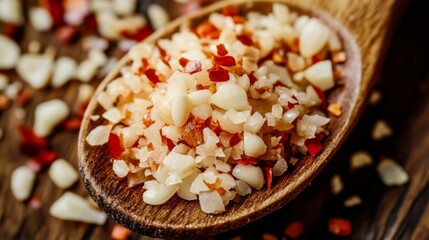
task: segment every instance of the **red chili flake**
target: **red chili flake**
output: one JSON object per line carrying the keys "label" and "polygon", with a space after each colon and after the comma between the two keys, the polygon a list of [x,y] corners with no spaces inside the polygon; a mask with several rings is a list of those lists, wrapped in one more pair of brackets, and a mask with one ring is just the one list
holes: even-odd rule
{"label": "red chili flake", "polygon": [[141,61],[142,65],[143,66],[139,67],[138,72],[140,74],[144,74],[146,70],[149,65],[148,60],[146,58],[142,58]]}
{"label": "red chili flake", "polygon": [[69,43],[76,33],[76,28],[72,26],[66,26],[68,25],[60,27],[57,31],[56,34],[56,35],[60,42],[65,43]]}
{"label": "red chili flake", "polygon": [[124,148],[120,139],[116,134],[112,133],[109,134],[108,144],[109,150],[112,157],[113,158],[118,160],[124,151]]}
{"label": "red chili flake", "polygon": [[98,27],[97,19],[96,19],[95,15],[91,13],[92,14],[87,15],[84,20],[85,25],[84,26],[84,31],[87,33],[93,33],[97,31]]}
{"label": "red chili flake", "polygon": [[321,59],[317,56],[312,56],[311,60],[312,64],[315,64],[321,61]]}
{"label": "red chili flake", "polygon": [[201,90],[205,89],[203,85],[201,84],[197,84],[196,87],[197,90]]}
{"label": "red chili flake", "polygon": [[40,150],[45,148],[49,145],[48,144],[47,140],[38,136],[29,128],[21,124],[18,128],[21,140],[20,145],[19,147],[21,152],[27,155],[32,156],[36,156],[40,151]]}
{"label": "red chili flake", "polygon": [[244,44],[244,45],[251,46],[253,45],[253,42],[249,35],[243,34],[239,35],[238,34],[237,38],[240,42]]}
{"label": "red chili flake", "polygon": [[222,131],[222,129],[217,121],[211,121],[210,124],[210,128],[214,133],[215,131],[215,133],[218,137]]}
{"label": "red chili flake", "polygon": [[288,108],[289,110],[294,108],[295,104],[294,104],[290,102],[288,102]]}
{"label": "red chili flake", "polygon": [[243,17],[239,16],[234,16],[232,17],[235,24],[243,24],[245,21]]}
{"label": "red chili flake", "polygon": [[58,156],[56,152],[52,150],[42,149],[34,158],[34,160],[43,166],[48,166],[56,160]]}
{"label": "red chili flake", "polygon": [[213,67],[208,70],[210,80],[213,82],[224,82],[229,80],[229,71],[220,67],[219,65],[215,64]]}
{"label": "red chili flake", "polygon": [[312,157],[316,156],[323,148],[322,144],[321,143],[322,139],[326,136],[320,133],[315,135],[317,136],[316,137],[312,139],[307,139],[304,144],[307,148],[309,152]]}
{"label": "red chili flake", "polygon": [[257,80],[258,79],[254,76],[254,72],[253,71],[247,76],[249,76],[250,84],[253,85]]}
{"label": "red chili flake", "polygon": [[62,125],[64,128],[65,129],[69,131],[74,131],[79,130],[82,122],[82,118],[76,117],[72,118],[70,118],[63,121]]}
{"label": "red chili flake", "polygon": [[235,162],[239,165],[256,165],[258,163],[257,159],[253,158],[248,158],[250,159],[244,159],[238,160]]}
{"label": "red chili flake", "polygon": [[138,42],[142,41],[143,40],[153,33],[153,29],[149,26],[147,25],[145,26],[140,28],[133,32],[131,32],[127,29],[120,31],[120,35],[126,38],[134,40]]}
{"label": "red chili flake", "polygon": [[291,133],[283,133],[280,141],[284,143],[288,143],[286,144],[289,145],[291,138]]}
{"label": "red chili flake", "polygon": [[293,238],[297,238],[301,236],[304,232],[304,227],[303,223],[299,221],[295,221],[295,222],[290,223],[286,228],[284,232],[284,234],[288,237]]}
{"label": "red chili flake", "polygon": [[52,18],[54,26],[58,26],[62,24],[64,16],[64,12],[63,1],[53,0],[39,0],[39,5],[43,7],[48,10]]}
{"label": "red chili flake", "polygon": [[220,56],[225,56],[229,53],[228,52],[225,47],[224,44],[219,44],[216,46],[217,50],[217,54]]}
{"label": "red chili flake", "polygon": [[160,80],[157,74],[156,73],[155,69],[151,68],[150,68],[146,70],[144,74],[145,74],[148,79],[153,83],[155,84],[159,82],[160,82]]}
{"label": "red chili flake", "polygon": [[9,23],[5,24],[4,30],[5,34],[6,35],[11,38],[16,40],[16,38],[20,29],[20,26],[19,26],[15,24],[14,24]]}
{"label": "red chili flake", "polygon": [[272,184],[273,177],[272,172],[272,168],[270,167],[264,167],[266,182],[267,188],[270,189]]}
{"label": "red chili flake", "polygon": [[29,88],[25,88],[24,90],[20,92],[16,100],[16,102],[19,106],[23,106],[26,105],[32,96],[32,92]]}
{"label": "red chili flake", "polygon": [[315,86],[312,86],[315,91],[320,99],[322,103],[322,107],[325,108],[327,107],[327,101],[324,91],[323,91],[319,88]]}
{"label": "red chili flake", "polygon": [[42,205],[42,201],[40,197],[38,196],[33,196],[28,200],[28,204],[30,208],[35,209],[40,209],[40,208]]}
{"label": "red chili flake", "polygon": [[231,147],[234,146],[240,142],[241,140],[239,133],[234,133],[231,137],[229,143]]}
{"label": "red chili flake", "polygon": [[238,9],[234,6],[228,6],[222,9],[222,13],[224,16],[228,16],[232,17],[238,15]]}
{"label": "red chili flake", "polygon": [[215,63],[220,65],[223,66],[231,67],[236,65],[236,62],[234,57],[230,56],[214,56],[214,61]]}
{"label": "red chili flake", "polygon": [[328,226],[329,232],[335,235],[340,236],[348,236],[351,234],[352,230],[350,221],[346,219],[338,218],[332,218],[328,220]]}
{"label": "red chili flake", "polygon": [[189,61],[188,59],[181,57],[179,60],[179,63],[184,69]]}
{"label": "red chili flake", "polygon": [[115,224],[112,231],[111,236],[112,239],[115,240],[125,240],[129,238],[129,236],[133,233],[130,230],[118,224]]}
{"label": "red chili flake", "polygon": [[197,27],[196,31],[197,35],[201,38],[218,39],[220,34],[220,31],[212,23],[207,20],[206,20]]}
{"label": "red chili flake", "polygon": [[151,118],[150,114],[147,114],[145,118],[143,119],[143,123],[147,128],[151,126],[154,122]]}
{"label": "red chili flake", "polygon": [[172,151],[172,150],[175,146],[175,145],[171,139],[167,138],[166,137],[166,142],[169,150]]}

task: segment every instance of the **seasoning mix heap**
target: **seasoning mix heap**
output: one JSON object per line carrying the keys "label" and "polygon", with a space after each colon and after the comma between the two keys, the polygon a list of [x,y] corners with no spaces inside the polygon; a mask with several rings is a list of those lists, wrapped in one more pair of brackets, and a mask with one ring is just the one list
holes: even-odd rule
{"label": "seasoning mix heap", "polygon": [[[132,62],[121,70],[121,76],[110,82],[104,91],[97,96],[97,101],[105,110],[101,116],[105,123],[96,127],[87,136],[87,144],[94,146],[108,144],[111,153],[113,170],[118,177],[127,179],[129,187],[144,187],[143,201],[148,204],[158,205],[166,202],[175,194],[186,200],[199,200],[202,211],[212,214],[222,213],[229,203],[264,187],[271,188],[274,178],[283,175],[290,165],[294,165],[308,153],[315,157],[323,148],[321,141],[329,132],[326,127],[330,120],[327,110],[335,116],[341,115],[341,106],[332,102],[329,108],[324,93],[333,88],[342,79],[336,67],[347,59],[338,35],[318,19],[293,12],[285,5],[276,3],[268,15],[252,11],[242,16],[236,8],[228,7],[220,13],[212,13],[208,19],[195,26],[184,26],[168,39],[162,39],[153,44],[143,42],[133,47],[128,54]],[[95,120],[99,116],[90,116]]]}

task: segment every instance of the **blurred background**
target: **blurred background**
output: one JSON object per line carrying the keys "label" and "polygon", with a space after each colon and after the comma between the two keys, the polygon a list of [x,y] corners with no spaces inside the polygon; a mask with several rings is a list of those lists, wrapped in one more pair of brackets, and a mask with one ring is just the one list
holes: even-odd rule
{"label": "blurred background", "polygon": [[[208,0],[145,1],[131,0],[94,0],[90,5],[89,0],[0,0],[0,180],[0,239],[152,239],[126,231],[110,219],[102,225],[60,220],[50,215],[49,210],[53,203],[67,191],[74,192],[91,204],[83,185],[80,181],[65,190],[60,188],[51,179],[48,167],[56,158],[62,158],[76,170],[78,169],[76,151],[77,137],[82,115],[89,97],[111,67],[132,46],[172,19],[191,12],[212,2]],[[364,239],[429,239],[429,21],[427,13],[429,2],[424,0],[398,0],[402,5],[396,20],[392,22],[392,33],[390,42],[386,42],[386,53],[375,89],[368,98],[369,103],[354,131],[326,168],[302,194],[280,210],[246,226],[209,238],[214,239]],[[42,103],[53,99],[61,99],[69,109],[67,116],[46,138],[40,139],[31,134],[35,116],[35,109]],[[386,158],[391,159],[403,167],[410,180],[401,186],[387,186],[381,181],[377,168],[379,161]],[[28,179],[26,173],[16,174],[17,183],[13,182],[12,173],[22,165],[36,173],[34,179]],[[21,65],[9,67],[7,62],[19,57]],[[121,32],[112,28],[112,22],[121,26]],[[21,190],[30,187],[30,195],[26,196]],[[365,162],[365,167],[355,167],[359,163]],[[338,234],[336,227],[347,232]],[[22,201],[17,201],[16,196],[21,196]],[[34,186],[27,185],[34,180]],[[54,67],[53,75],[48,74]]]}

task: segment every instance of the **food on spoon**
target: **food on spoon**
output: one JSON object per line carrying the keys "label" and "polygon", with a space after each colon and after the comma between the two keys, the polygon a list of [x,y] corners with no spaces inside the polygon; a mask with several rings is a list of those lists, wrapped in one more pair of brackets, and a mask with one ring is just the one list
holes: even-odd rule
{"label": "food on spoon", "polygon": [[301,16],[281,4],[273,4],[273,12],[267,15],[251,12],[244,16],[238,14],[238,10],[223,12],[229,14],[212,13],[208,19],[190,27],[183,27],[169,39],[161,39],[154,43],[141,43],[132,48],[128,54],[132,63],[121,69],[121,76],[111,81],[96,99],[104,109],[102,124],[93,129],[87,136],[87,143],[92,146],[108,144],[112,159],[113,169],[119,178],[127,178],[128,186],[133,187],[144,184],[143,202],[156,205],[163,204],[175,194],[186,200],[198,199],[204,212],[214,214],[223,212],[230,201],[237,201],[254,189],[275,186],[275,178],[287,172],[289,162],[293,166],[309,152],[311,156],[316,156],[323,148],[322,141],[329,132],[326,126],[331,119],[326,115],[327,101],[324,93],[336,85],[334,72],[336,65],[331,59],[342,47],[339,37],[319,19]]}

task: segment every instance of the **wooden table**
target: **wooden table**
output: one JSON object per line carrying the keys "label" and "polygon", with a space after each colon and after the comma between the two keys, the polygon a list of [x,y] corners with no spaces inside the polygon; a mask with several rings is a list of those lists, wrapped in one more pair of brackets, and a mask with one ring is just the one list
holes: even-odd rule
{"label": "wooden table", "polygon": [[[260,239],[265,232],[281,238],[285,227],[291,222],[298,220],[304,222],[305,232],[301,239],[336,239],[327,232],[327,220],[332,217],[343,217],[351,220],[353,227],[352,239],[411,239],[422,240],[429,239],[429,49],[429,33],[427,9],[429,9],[429,2],[422,0],[411,0],[394,33],[381,74],[381,80],[376,87],[383,93],[383,100],[376,106],[368,106],[356,128],[347,141],[326,168],[302,194],[282,209],[251,224],[212,238],[219,239],[229,239],[238,235],[245,239]],[[47,175],[46,171],[39,175],[33,194],[42,198],[43,204],[41,208],[36,210],[14,199],[10,189],[10,175],[15,168],[26,163],[26,157],[19,153],[18,146],[19,138],[16,127],[20,124],[33,125],[33,110],[37,104],[47,99],[63,98],[71,107],[77,93],[78,83],[74,82],[58,90],[48,89],[37,91],[34,97],[25,107],[27,115],[24,119],[18,119],[15,113],[18,106],[14,104],[1,113],[0,125],[4,132],[4,137],[0,143],[0,239],[109,239],[114,222],[110,220],[103,227],[58,220],[48,214],[50,205],[65,192],[55,187]],[[392,158],[403,165],[410,176],[410,182],[402,187],[385,187],[380,181],[374,167],[369,167],[353,172],[349,171],[349,157],[355,150],[366,150],[372,153],[376,162],[383,156]],[[81,60],[87,56],[84,52],[75,50],[81,47],[77,44],[64,45],[59,43],[52,33],[39,33],[25,25],[24,35],[20,44],[26,52],[31,39],[38,39],[45,45],[57,46],[58,55],[66,55]],[[77,168],[76,143],[77,133],[57,132],[49,139],[54,149],[58,151],[60,156],[66,158]],[[394,136],[376,143],[372,141],[370,135],[373,124],[379,118],[385,119],[394,129]],[[345,184],[345,191],[334,197],[330,192],[330,179],[335,174],[340,174]],[[352,208],[343,207],[344,199],[357,193],[363,200],[363,204]],[[70,190],[85,196],[87,195],[82,183],[73,186]],[[131,239],[150,239],[136,234]],[[117,55],[122,54],[117,50],[112,50]],[[99,79],[93,82],[94,86],[99,83]]]}

